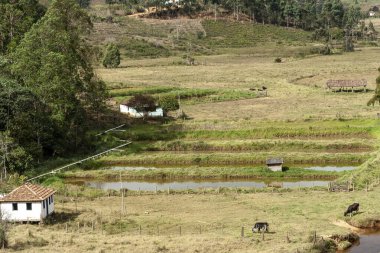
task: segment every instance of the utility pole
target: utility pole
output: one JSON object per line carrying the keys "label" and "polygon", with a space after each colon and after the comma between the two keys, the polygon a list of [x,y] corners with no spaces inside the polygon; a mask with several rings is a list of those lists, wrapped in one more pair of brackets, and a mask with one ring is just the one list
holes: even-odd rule
{"label": "utility pole", "polygon": [[123,216],[124,214],[124,210],[125,212],[124,207],[125,209],[124,204],[124,192],[122,180],[121,174],[121,170],[120,173],[120,181],[121,189],[120,187],[121,193],[121,212]]}

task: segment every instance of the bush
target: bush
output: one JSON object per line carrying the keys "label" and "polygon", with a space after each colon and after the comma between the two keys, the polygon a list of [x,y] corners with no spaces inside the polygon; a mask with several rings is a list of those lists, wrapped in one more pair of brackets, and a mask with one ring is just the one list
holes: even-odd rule
{"label": "bush", "polygon": [[117,46],[116,45],[111,43],[107,46],[104,59],[103,60],[103,66],[107,68],[115,68],[120,65],[120,52]]}
{"label": "bush", "polygon": [[282,62],[282,58],[278,57],[276,58],[275,58],[274,62],[277,63],[281,63]]}
{"label": "bush", "polygon": [[173,111],[179,109],[179,103],[177,98],[174,94],[172,95],[166,95],[160,98],[159,104],[161,108],[165,111]]}
{"label": "bush", "polygon": [[0,248],[6,248],[8,245],[8,243],[6,231],[6,223],[1,223],[0,226]]}

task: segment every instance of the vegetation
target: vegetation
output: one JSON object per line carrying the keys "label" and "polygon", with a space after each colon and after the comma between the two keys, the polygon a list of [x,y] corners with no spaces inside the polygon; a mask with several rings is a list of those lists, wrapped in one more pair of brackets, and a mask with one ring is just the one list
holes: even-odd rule
{"label": "vegetation", "polygon": [[[73,153],[89,144],[86,136],[88,117],[91,113],[98,113],[104,108],[105,92],[105,84],[96,77],[90,63],[90,50],[83,37],[91,29],[92,25],[88,15],[72,0],[52,1],[45,15],[41,14],[41,8],[36,1],[28,1],[31,6],[25,7],[22,3],[5,5],[11,8],[20,8],[19,14],[26,16],[21,20],[30,20],[22,26],[13,27],[11,31],[20,36],[9,42],[14,45],[12,50],[8,50],[2,57],[1,75],[0,84],[1,107],[0,112],[3,116],[0,124],[2,132],[2,136],[6,136],[1,153],[9,170],[21,172],[28,170],[38,161],[54,156],[67,154],[70,149]],[[32,18],[26,18],[31,12],[36,17],[36,13],[40,13],[40,19],[31,27]]]}
{"label": "vegetation", "polygon": [[103,66],[107,68],[115,68],[120,65],[120,53],[118,48],[114,43],[113,45],[112,43],[107,46],[104,58],[102,64],[103,62]]}

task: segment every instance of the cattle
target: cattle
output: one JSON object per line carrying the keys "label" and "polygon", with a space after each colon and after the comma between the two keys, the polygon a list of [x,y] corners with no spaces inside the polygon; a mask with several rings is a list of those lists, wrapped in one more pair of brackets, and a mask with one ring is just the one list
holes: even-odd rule
{"label": "cattle", "polygon": [[269,230],[269,224],[266,222],[258,222],[253,226],[252,231],[253,233],[258,232],[268,232]]}
{"label": "cattle", "polygon": [[359,203],[354,203],[350,205],[344,213],[344,216],[347,216],[347,214],[350,214],[351,217],[353,212],[358,212],[359,210]]}

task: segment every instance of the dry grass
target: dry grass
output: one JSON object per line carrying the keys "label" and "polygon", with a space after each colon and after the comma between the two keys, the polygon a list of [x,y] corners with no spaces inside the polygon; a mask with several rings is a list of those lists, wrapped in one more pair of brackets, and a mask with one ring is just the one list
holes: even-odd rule
{"label": "dry grass", "polygon": [[[264,86],[268,87],[269,97],[255,99],[191,105],[185,105],[183,109],[191,117],[197,120],[236,119],[252,118],[256,120],[292,120],[314,118],[375,117],[376,109],[365,105],[373,93],[330,93],[325,88],[325,82],[329,79],[360,79],[364,78],[368,80],[370,89],[374,89],[378,65],[377,60],[378,48],[364,48],[359,51],[342,55],[324,56],[317,56],[303,59],[291,58],[286,58],[283,64],[274,63],[274,56],[270,53],[260,56],[256,49],[251,54],[230,54],[199,57],[198,61],[205,65],[191,66],[165,65],[165,59],[154,60],[159,65],[152,65],[151,60],[129,61],[123,64],[128,68],[108,69],[98,69],[97,73],[108,83],[119,83],[126,86],[170,86],[192,88],[209,88],[242,89]],[[166,64],[173,62],[172,58],[167,60]]]}
{"label": "dry grass", "polygon": [[[47,225],[42,227],[27,225],[19,225],[11,229],[10,238],[10,244],[11,248],[19,247],[20,252],[95,252],[150,252],[294,252],[299,248],[303,252],[311,252],[307,248],[311,246],[308,237],[313,231],[317,231],[318,236],[326,236],[336,233],[344,233],[349,231],[345,228],[338,227],[332,223],[338,219],[343,219],[343,212],[347,205],[355,201],[360,202],[362,213],[352,219],[359,220],[363,217],[379,217],[378,211],[380,207],[378,196],[380,189],[366,193],[362,192],[344,193],[330,193],[321,191],[305,192],[238,194],[233,193],[219,194],[129,196],[125,198],[127,215],[120,215],[120,197],[105,197],[92,201],[81,199],[78,203],[79,216],[73,220],[73,228],[77,222],[90,222],[97,219],[102,219],[105,227],[113,223],[115,230],[111,236],[109,228],[102,234],[97,227],[93,232],[90,227],[80,229],[83,232],[71,231],[72,226],[67,234],[63,224]],[[265,235],[265,242],[261,241],[261,235],[252,236],[250,228],[255,221],[269,221],[271,233]],[[56,201],[57,211],[69,213],[75,211],[75,206],[73,202],[66,203],[64,207]],[[246,238],[240,239],[240,233],[242,225],[246,228]],[[139,225],[142,225],[142,235],[139,237]],[[119,223],[123,224],[122,231],[118,230]],[[285,240],[289,232],[290,244]],[[160,236],[157,236],[157,226],[159,226]],[[182,229],[182,235],[179,235],[179,225]],[[199,234],[199,226],[202,226],[202,234]],[[47,241],[41,244],[41,238]]]}

